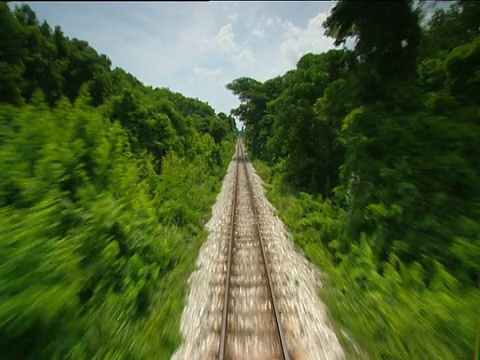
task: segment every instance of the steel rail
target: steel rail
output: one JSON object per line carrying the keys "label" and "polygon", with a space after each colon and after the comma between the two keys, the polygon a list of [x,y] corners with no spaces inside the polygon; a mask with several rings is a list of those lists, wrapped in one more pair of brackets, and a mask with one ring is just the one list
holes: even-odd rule
{"label": "steel rail", "polygon": [[231,221],[231,229],[228,247],[227,272],[225,282],[225,293],[223,310],[222,321],[222,326],[220,342],[219,360],[225,360],[227,337],[228,313],[229,304],[230,276],[231,269],[232,251],[232,247],[233,241],[235,234],[235,225],[236,205],[238,178],[239,158],[240,140],[238,140],[235,157],[236,159],[236,164],[234,178],[235,176],[234,185],[234,189],[232,202]]}
{"label": "steel rail", "polygon": [[267,281],[268,291],[273,307],[275,319],[276,326],[282,351],[282,355],[284,360],[290,360],[287,344],[281,323],[279,308],[274,295],[272,281],[270,272],[268,266],[266,257],[264,244],[261,233],[260,229],[259,220],[257,209],[255,205],[255,199],[253,195],[253,191],[251,182],[249,174],[247,167],[245,163],[245,159],[246,155],[243,155],[243,144],[241,144],[242,150],[242,155],[249,191],[250,196],[252,200],[252,207],[254,215],[255,221],[255,227],[257,235],[261,245],[262,258],[264,266],[265,271],[267,276]]}
{"label": "steel rail", "polygon": [[283,360],[290,360],[286,341],[281,323],[279,309],[273,292],[272,279],[267,263],[264,245],[260,230],[258,213],[255,204],[252,187],[245,160],[243,145],[240,139],[237,144],[236,153],[236,159],[237,163],[235,168],[234,195],[232,200],[231,223],[231,230],[228,247],[227,272],[225,282],[225,292],[220,343],[219,360],[226,360],[228,316],[230,292],[230,277],[232,258],[232,250],[235,233],[235,225],[236,205],[238,182],[238,172],[240,160],[242,161],[246,175],[250,198],[252,199],[252,208],[254,216],[255,227],[255,231],[260,244],[263,264],[267,278],[267,285],[269,297],[272,304],[279,341],[281,346],[282,356]]}

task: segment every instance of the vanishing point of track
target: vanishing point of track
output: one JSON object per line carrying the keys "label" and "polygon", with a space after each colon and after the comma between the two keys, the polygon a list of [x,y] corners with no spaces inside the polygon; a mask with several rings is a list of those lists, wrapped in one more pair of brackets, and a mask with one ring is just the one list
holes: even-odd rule
{"label": "vanishing point of track", "polygon": [[227,269],[221,329],[220,345],[218,357],[221,360],[235,359],[248,351],[252,346],[261,348],[268,360],[288,360],[289,356],[280,317],[279,308],[275,299],[266,253],[259,226],[259,221],[251,184],[245,162],[249,160],[244,153],[243,146],[239,140],[234,160],[236,161],[235,176],[230,223],[230,232],[228,242]]}

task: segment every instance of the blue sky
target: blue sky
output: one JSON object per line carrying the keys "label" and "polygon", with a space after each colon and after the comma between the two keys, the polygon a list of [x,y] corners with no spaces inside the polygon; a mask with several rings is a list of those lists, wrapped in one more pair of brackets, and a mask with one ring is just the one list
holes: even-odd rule
{"label": "blue sky", "polygon": [[[225,84],[238,77],[247,76],[263,81],[294,68],[301,56],[309,52],[320,53],[333,47],[333,40],[324,36],[322,24],[334,2],[275,2],[262,2],[107,2],[26,2],[36,13],[40,21],[46,20],[51,26],[60,25],[66,36],[85,40],[100,53],[106,54],[115,66],[120,67],[134,75],[146,85],[157,87],[167,87],[174,91],[208,102],[218,112],[228,112],[239,104],[238,99],[225,88]],[[11,7],[20,3],[12,2]]]}

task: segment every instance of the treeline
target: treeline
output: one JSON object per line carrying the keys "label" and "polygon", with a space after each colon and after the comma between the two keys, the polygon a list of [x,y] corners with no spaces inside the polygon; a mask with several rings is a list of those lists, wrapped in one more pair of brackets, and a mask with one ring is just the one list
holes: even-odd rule
{"label": "treeline", "polygon": [[422,8],[414,8],[412,1],[380,2],[339,1],[323,26],[338,46],[351,36],[357,39],[354,50],[333,50],[320,54],[306,54],[298,63],[296,69],[262,83],[250,78],[238,78],[226,86],[241,99],[241,105],[231,111],[246,125],[246,142],[260,169],[270,183],[270,193],[306,254],[331,275],[333,288],[324,294],[338,323],[352,333],[368,356],[377,359],[465,359],[473,357],[479,297],[480,251],[480,73],[480,2],[458,1],[447,10],[437,9],[430,21],[425,21]]}
{"label": "treeline", "polygon": [[58,25],[53,31],[46,22],[40,24],[30,7],[23,5],[12,10],[3,1],[0,5],[0,333],[0,352],[2,359],[168,359],[180,342],[179,324],[186,291],[186,281],[195,264],[196,255],[206,235],[203,226],[208,219],[222,177],[233,154],[237,133],[233,117],[217,113],[206,103],[163,89],[147,87],[122,69],[112,69],[108,57],[99,54],[84,41],[66,38]]}

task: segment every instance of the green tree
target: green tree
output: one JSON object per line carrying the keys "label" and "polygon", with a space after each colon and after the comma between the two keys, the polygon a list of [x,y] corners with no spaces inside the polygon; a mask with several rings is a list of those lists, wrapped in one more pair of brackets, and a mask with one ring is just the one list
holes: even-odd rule
{"label": "green tree", "polygon": [[179,330],[188,277],[194,269],[195,259],[206,234],[203,230],[222,177],[233,153],[236,131],[231,117],[218,117],[208,104],[165,89],[146,88],[137,78],[118,68],[112,70],[109,58],[99,54],[84,41],[66,38],[58,25],[53,31],[47,23],[39,24],[35,14],[26,4],[12,12],[5,3],[0,3],[0,147],[0,294],[0,352],[5,359],[112,358],[169,359],[181,340]]}
{"label": "green tree", "polygon": [[421,37],[419,22],[419,10],[412,10],[412,0],[403,0],[390,3],[386,2],[379,3],[374,1],[349,1],[345,0],[337,2],[324,24],[327,34],[335,38],[335,44],[339,45],[345,42],[347,38],[352,37],[356,40],[355,52],[364,65],[359,73],[360,79],[359,83],[363,85],[362,97],[364,101],[373,102],[393,94],[401,83],[413,79],[416,73],[417,50]]}

